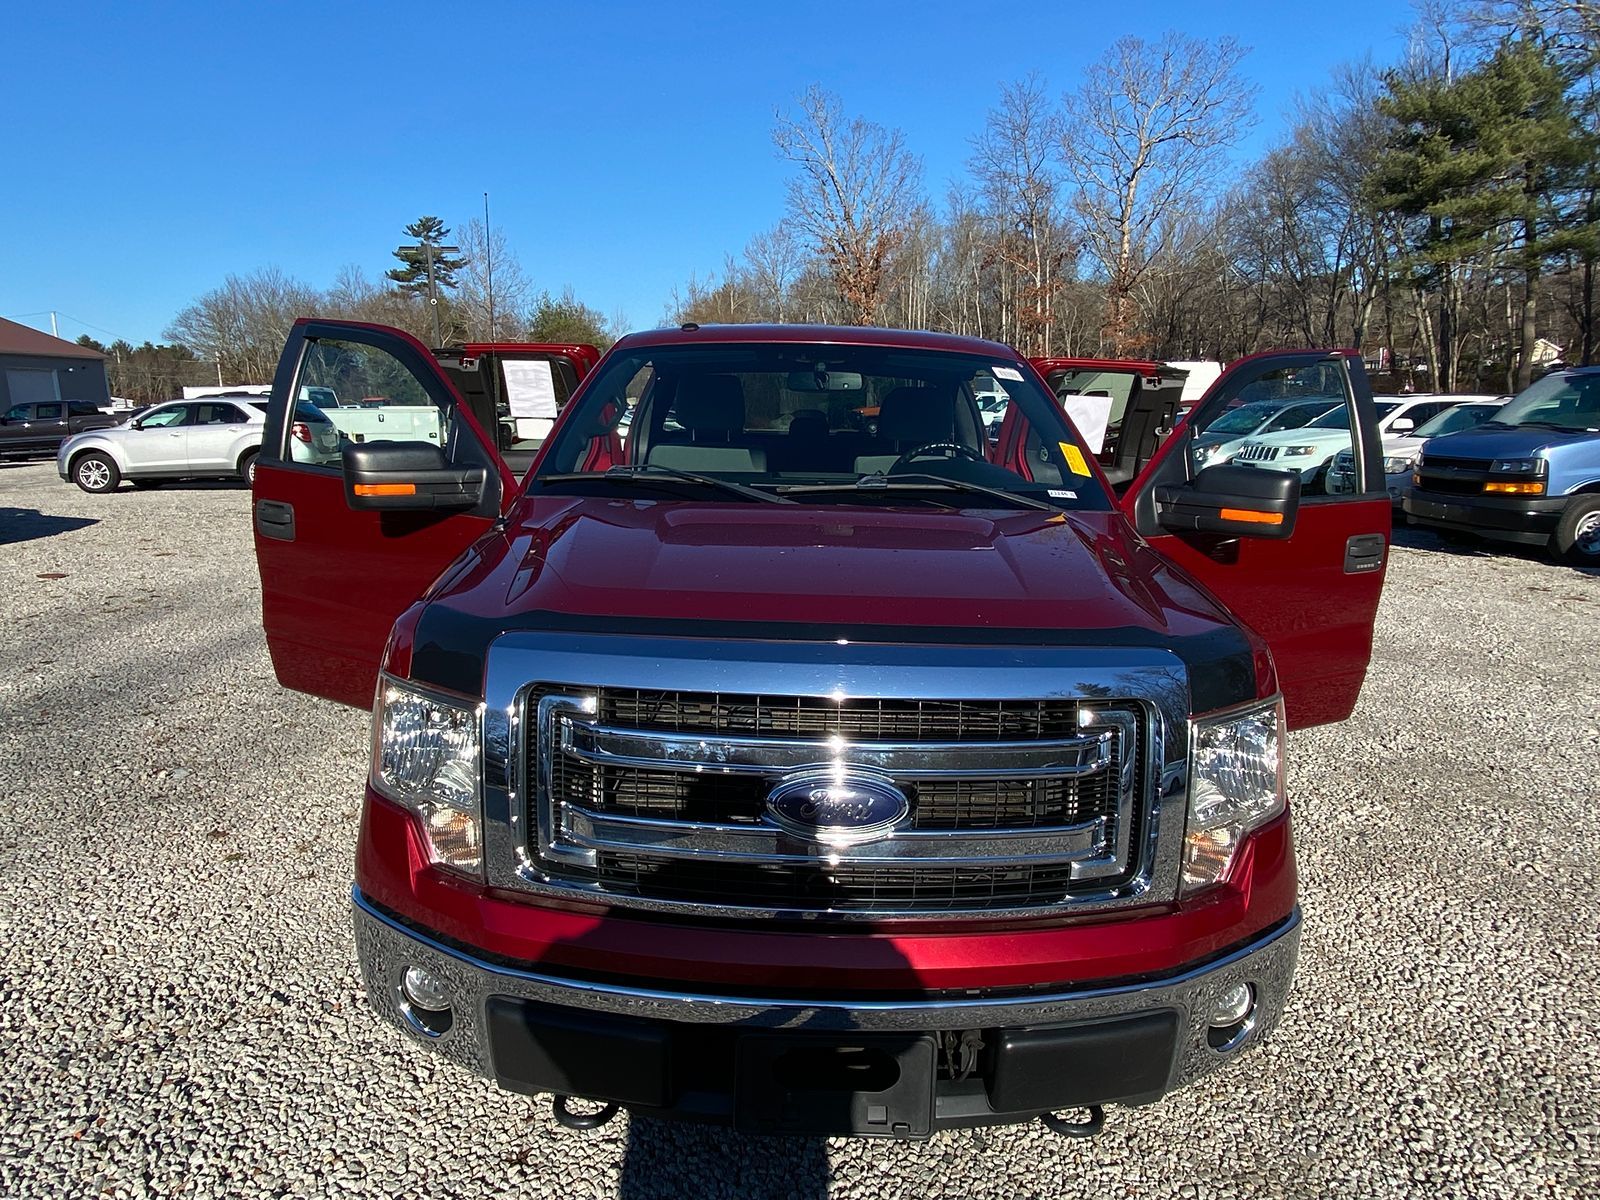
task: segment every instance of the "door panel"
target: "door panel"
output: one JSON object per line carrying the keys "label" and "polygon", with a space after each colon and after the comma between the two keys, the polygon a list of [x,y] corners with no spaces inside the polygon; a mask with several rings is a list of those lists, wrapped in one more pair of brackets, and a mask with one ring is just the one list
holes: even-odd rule
{"label": "door panel", "polygon": [[[1262,354],[1235,364],[1216,381],[1175,436],[1169,438],[1123,498],[1123,508],[1154,549],[1197,580],[1268,644],[1273,656],[1291,729],[1341,720],[1353,709],[1370,660],[1372,631],[1386,569],[1391,513],[1381,466],[1381,449],[1371,395],[1359,358],[1311,352]],[[1168,532],[1157,524],[1153,489],[1160,485],[1181,485],[1193,475],[1192,442],[1220,415],[1238,404],[1264,398],[1291,399],[1297,385],[1308,391],[1327,385],[1304,381],[1337,379],[1350,415],[1344,445],[1353,443],[1364,481],[1353,495],[1325,495],[1318,480],[1324,454],[1341,434],[1336,430],[1274,434],[1254,454],[1280,465],[1266,468],[1300,470],[1306,489],[1291,536],[1279,540]],[[1380,538],[1381,551],[1371,554],[1371,538]]]}
{"label": "door panel", "polygon": [[248,418],[232,403],[200,401],[196,406],[196,419],[188,434],[187,447],[189,469],[197,471],[232,471],[237,464],[232,454],[233,445],[247,430]]}
{"label": "door panel", "polygon": [[161,406],[146,414],[141,420],[139,429],[131,430],[122,438],[121,447],[131,467],[140,472],[180,472],[188,468],[187,443],[190,423],[194,416],[194,405],[181,403]]}
{"label": "door panel", "polygon": [[[486,532],[515,493],[515,482],[427,349],[399,330],[347,322],[300,321],[292,331],[277,372],[254,487],[257,561],[262,583],[263,622],[277,677],[284,686],[360,707],[370,705],[384,646],[396,618],[462,553]],[[342,465],[293,461],[288,445],[293,397],[316,387],[371,403],[385,412],[433,408],[432,439],[454,464],[489,467],[490,485],[478,510],[457,513],[356,511],[347,506]],[[355,429],[352,441],[381,436],[369,429]]]}

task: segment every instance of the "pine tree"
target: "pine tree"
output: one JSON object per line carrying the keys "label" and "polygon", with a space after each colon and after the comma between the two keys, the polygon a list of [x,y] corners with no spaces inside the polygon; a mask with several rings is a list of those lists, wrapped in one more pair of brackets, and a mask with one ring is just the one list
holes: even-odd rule
{"label": "pine tree", "polygon": [[450,232],[441,219],[434,216],[423,216],[405,227],[405,234],[419,244],[414,247],[402,247],[393,253],[402,265],[387,272],[386,277],[396,283],[400,290],[425,295],[428,290],[428,253],[425,247],[433,246],[433,280],[438,289],[454,289],[457,285],[456,273],[465,266],[465,259],[441,253],[437,248],[448,243]]}
{"label": "pine tree", "polygon": [[1405,264],[1418,284],[1437,295],[1439,304],[1439,388],[1455,391],[1463,271],[1475,266],[1507,268],[1522,284],[1522,308],[1516,385],[1526,386],[1532,371],[1536,289],[1545,261],[1576,244],[1582,219],[1574,194],[1595,145],[1584,132],[1569,93],[1570,77],[1545,47],[1530,40],[1506,39],[1480,64],[1454,79],[1387,77],[1388,94],[1378,105],[1395,124],[1395,133],[1368,182],[1375,205],[1413,220]]}

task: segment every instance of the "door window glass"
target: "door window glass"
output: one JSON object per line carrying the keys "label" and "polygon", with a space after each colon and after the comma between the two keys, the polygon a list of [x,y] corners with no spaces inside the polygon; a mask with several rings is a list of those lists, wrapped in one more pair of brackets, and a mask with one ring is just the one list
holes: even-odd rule
{"label": "door window glass", "polygon": [[36,411],[39,420],[60,420],[63,416],[63,406],[59,403],[39,404]]}
{"label": "door window glass", "polygon": [[233,404],[212,402],[199,404],[196,425],[227,425],[243,423],[247,418]]}
{"label": "door window glass", "polygon": [[[1300,476],[1303,497],[1328,495],[1327,477],[1336,455],[1353,447],[1352,420],[1344,373],[1337,361],[1274,368],[1246,382],[1233,397],[1235,405],[1207,406],[1215,411],[1197,413],[1192,428],[1193,465],[1196,469],[1227,463],[1258,469],[1295,472]],[[1256,423],[1236,415],[1249,409],[1268,418]],[[1235,432],[1240,426],[1253,423],[1258,427],[1252,432]]]}
{"label": "door window glass", "polygon": [[5,420],[25,421],[31,419],[31,405],[19,404],[12,407],[5,415]]}
{"label": "door window glass", "polygon": [[175,405],[153,410],[140,420],[140,427],[144,429],[177,427],[189,424],[193,406],[185,405]]}
{"label": "door window glass", "polygon": [[440,408],[409,368],[383,349],[350,341],[322,339],[307,343],[295,389],[295,412],[286,432],[289,445],[286,459],[322,465],[338,465],[344,442],[394,441],[423,442],[447,449],[450,413]]}
{"label": "door window glass", "polygon": [[99,410],[90,402],[69,402],[69,415],[79,417],[99,415]]}

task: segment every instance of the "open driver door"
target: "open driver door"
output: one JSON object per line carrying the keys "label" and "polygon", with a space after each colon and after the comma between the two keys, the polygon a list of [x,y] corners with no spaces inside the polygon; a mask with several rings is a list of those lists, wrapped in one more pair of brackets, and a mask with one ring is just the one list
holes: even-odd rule
{"label": "open driver door", "polygon": [[277,370],[253,488],[253,514],[265,633],[277,678],[286,687],[364,708],[370,705],[385,644],[396,619],[501,516],[516,494],[518,482],[429,349],[403,331],[361,323],[307,319],[294,324]]}
{"label": "open driver door", "polygon": [[[1291,729],[1341,720],[1352,712],[1370,660],[1373,628],[1387,563],[1391,521],[1375,407],[1360,358],[1349,353],[1270,352],[1238,361],[1222,374],[1196,405],[1189,418],[1142,463],[1121,497],[1122,509],[1154,549],[1198,581],[1268,644],[1275,663]],[[1331,410],[1299,444],[1231,443],[1224,464],[1201,466],[1192,441],[1225,412],[1253,400],[1327,398]],[[1352,447],[1359,480],[1352,494],[1329,494],[1324,483],[1333,454]]]}

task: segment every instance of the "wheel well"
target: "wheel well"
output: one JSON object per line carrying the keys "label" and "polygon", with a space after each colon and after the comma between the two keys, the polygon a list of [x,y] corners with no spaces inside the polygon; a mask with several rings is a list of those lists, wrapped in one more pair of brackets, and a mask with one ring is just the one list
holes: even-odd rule
{"label": "wheel well", "polygon": [[248,447],[241,452],[236,460],[236,468],[241,469],[246,461],[250,458],[258,455],[260,451],[260,445]]}
{"label": "wheel well", "polygon": [[68,474],[75,470],[78,462],[86,455],[92,453],[98,453],[110,460],[120,473],[123,469],[122,465],[108,448],[96,445],[92,445],[79,448],[73,452],[68,461]]}
{"label": "wheel well", "polygon": [[1568,495],[1589,495],[1600,494],[1600,479],[1584,484]]}

